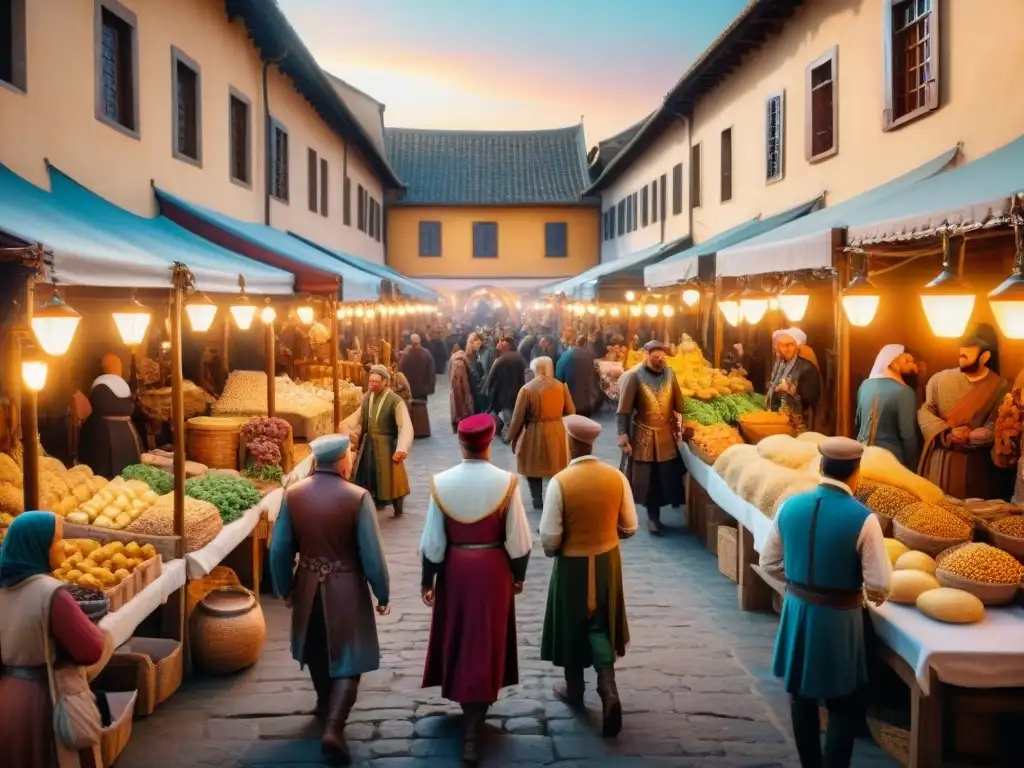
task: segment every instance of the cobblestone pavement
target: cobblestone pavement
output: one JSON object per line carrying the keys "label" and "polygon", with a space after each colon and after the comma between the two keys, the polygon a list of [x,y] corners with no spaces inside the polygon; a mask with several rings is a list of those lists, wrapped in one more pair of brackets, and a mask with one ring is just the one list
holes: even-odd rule
{"label": "cobblestone pavement", "polygon": [[[550,693],[559,672],[539,660],[539,643],[550,564],[536,544],[524,592],[517,600],[521,683],[506,691],[490,712],[482,765],[633,766],[687,768],[766,768],[798,766],[789,730],[785,697],[770,672],[771,649],[777,622],[775,616],[740,612],[734,584],[718,573],[716,559],[684,531],[680,512],[666,510],[662,515],[674,535],[652,540],[644,528],[622,547],[632,645],[618,665],[618,683],[624,707],[624,730],[614,742],[601,739],[598,730],[600,706],[588,671],[588,716],[578,719]],[[402,519],[392,519],[390,509],[380,514],[392,582],[392,614],[378,621],[383,655],[381,670],[365,676],[346,733],[357,764],[381,768],[460,766],[461,728],[459,708],[442,699],[437,689],[420,689],[430,616],[419,598],[418,540],[427,503],[427,478],[458,461],[458,444],[450,431],[446,380],[442,378],[430,405],[434,436],[415,443],[408,463],[413,490]],[[308,677],[289,656],[287,611],[269,595],[263,601],[268,627],[267,647],[259,664],[241,675],[224,679],[193,678],[153,716],[135,723],[133,738],[118,764],[121,768],[288,767],[322,763],[316,724],[310,715],[315,699]],[[605,412],[598,454],[607,461],[618,462],[612,415]],[[895,766],[872,744],[860,742],[855,765],[861,768]],[[496,444],[493,461],[512,470],[515,460],[507,446]],[[529,512],[536,527],[540,513]]]}

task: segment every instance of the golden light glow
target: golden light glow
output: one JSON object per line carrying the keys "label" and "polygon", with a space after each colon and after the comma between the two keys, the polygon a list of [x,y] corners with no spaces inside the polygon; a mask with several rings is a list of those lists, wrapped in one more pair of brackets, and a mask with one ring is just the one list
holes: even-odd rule
{"label": "golden light glow", "polygon": [[359,306],[361,307],[356,307],[355,312],[355,316],[358,318],[362,318],[364,315],[364,311],[363,307]]}
{"label": "golden light glow", "polygon": [[653,304],[649,304],[644,307],[647,316],[653,319],[658,316],[659,310],[658,306]]}
{"label": "golden light glow", "polygon": [[616,318],[620,316],[620,311],[618,307],[611,307],[610,312],[611,316]]}
{"label": "golden light glow", "polygon": [[397,311],[399,316],[404,317],[407,315],[407,311],[406,307],[402,306],[400,307],[399,307]]}
{"label": "golden light glow", "polygon": [[749,298],[745,298],[740,300],[739,304],[740,310],[744,320],[751,325],[755,325],[761,321],[768,309],[768,299]]}
{"label": "golden light glow", "polygon": [[628,302],[632,302],[636,300],[636,296],[635,291],[629,290],[625,292],[625,300]]}
{"label": "golden light glow", "polygon": [[630,307],[630,311],[631,315],[635,317],[639,317],[642,313],[642,308],[639,304],[635,304]]}
{"label": "golden light glow", "polygon": [[990,305],[995,319],[1003,335],[1009,339],[1024,339],[1024,301],[1004,301],[990,300]]}
{"label": "golden light glow", "polygon": [[149,325],[151,316],[150,311],[136,300],[132,298],[126,307],[120,311],[112,313],[116,325],[123,342],[130,347],[135,347],[142,343]]}
{"label": "golden light glow", "polygon": [[921,294],[921,301],[928,322],[935,336],[939,338],[959,338],[963,336],[972,313],[976,299],[975,295],[949,295]]}
{"label": "golden light glow", "polygon": [[314,310],[312,306],[305,305],[297,308],[296,310],[296,314],[300,322],[305,325],[310,325],[313,323],[315,315]]}
{"label": "golden light glow", "polygon": [[257,308],[243,295],[238,298],[230,308],[231,313],[236,325],[240,330],[245,331],[251,327],[255,318]]}
{"label": "golden light glow", "polygon": [[375,312],[373,308],[367,308],[365,311],[365,316],[367,319],[371,319],[375,316]]}
{"label": "golden light glow", "polygon": [[864,327],[870,325],[880,305],[880,295],[854,294],[842,296],[842,305],[848,321],[853,327]]}
{"label": "golden light glow", "polygon": [[63,301],[54,287],[52,295],[42,306],[35,310],[31,322],[31,328],[39,345],[47,355],[60,356],[66,353],[70,346],[82,317]]}
{"label": "golden light glow", "polygon": [[517,310],[521,310],[522,308],[522,302],[517,300],[515,303],[515,305]]}
{"label": "golden light glow", "polygon": [[674,308],[670,305],[666,305],[662,307],[662,313],[664,317],[668,318],[674,316]]}
{"label": "golden light glow", "polygon": [[600,308],[598,312],[598,316],[601,317],[605,317],[608,311],[604,308]]}
{"label": "golden light glow", "polygon": [[694,289],[688,289],[683,291],[682,296],[683,303],[692,308],[700,301],[700,292]]}
{"label": "golden light glow", "polygon": [[809,303],[809,295],[791,294],[782,294],[777,297],[778,306],[790,321],[797,322],[802,320],[807,310]]}
{"label": "golden light glow", "polygon": [[198,294],[190,298],[186,303],[184,308],[189,320],[192,331],[202,333],[208,331],[212,325],[217,313],[217,306],[204,295]]}
{"label": "golden light glow", "polygon": [[46,361],[36,360],[24,360],[22,363],[22,378],[23,382],[28,389],[34,392],[39,392],[44,388],[47,380],[48,368]]}
{"label": "golden light glow", "polygon": [[261,322],[267,325],[273,323],[276,319],[276,311],[272,306],[268,305],[263,307],[260,314]]}
{"label": "golden light glow", "polygon": [[597,306],[593,304],[589,304],[591,305],[588,305],[587,310],[590,314],[596,314],[597,310]]}
{"label": "golden light glow", "polygon": [[728,324],[734,327],[739,325],[741,314],[739,303],[734,300],[725,300],[719,302],[719,308]]}

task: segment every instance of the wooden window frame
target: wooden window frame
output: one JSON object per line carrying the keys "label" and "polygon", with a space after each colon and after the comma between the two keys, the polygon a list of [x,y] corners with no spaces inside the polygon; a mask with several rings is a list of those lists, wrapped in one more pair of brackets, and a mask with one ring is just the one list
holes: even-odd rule
{"label": "wooden window frame", "polygon": [[376,202],[376,228],[374,234],[374,238],[376,242],[383,242],[383,236],[385,221],[385,211],[382,200],[381,202]]}
{"label": "wooden window frame", "polygon": [[[826,160],[836,155],[839,150],[839,106],[838,71],[838,46],[834,46],[825,53],[806,67],[805,72],[805,156],[808,162],[815,163]],[[817,154],[813,153],[814,128],[813,113],[812,72],[828,63],[831,66],[832,110],[832,147]]]}
{"label": "wooden window frame", "polygon": [[632,211],[633,231],[637,231],[639,228],[639,192],[634,192],[632,196]]}
{"label": "wooden window frame", "polygon": [[667,219],[667,174],[662,174],[660,178],[660,189],[659,202],[660,216],[662,224],[662,229],[664,229],[664,225]]}
{"label": "wooden window frame", "polygon": [[[141,139],[139,64],[139,41],[137,15],[116,0],[96,0],[94,8],[94,106],[95,116],[98,121],[126,136],[137,140]],[[132,81],[126,93],[120,95],[130,97],[131,126],[107,116],[104,106],[103,91],[103,15],[105,11],[118,19],[131,30],[131,60],[128,66]]]}
{"label": "wooden window frame", "polygon": [[617,222],[617,206],[613,204],[609,211],[609,241],[614,240],[617,236],[616,230]]}
{"label": "wooden window frame", "polygon": [[[12,0],[12,8],[10,50],[10,79],[0,78],[0,88],[4,88],[18,94],[23,95],[27,93],[27,23],[26,4],[29,0]],[[5,41],[0,41],[1,48]]]}
{"label": "wooden window frame", "polygon": [[[785,176],[785,91],[781,90],[768,95],[765,100],[765,174],[766,184],[772,184],[783,180]],[[777,133],[778,145],[778,173],[770,176],[770,161],[772,150],[771,104],[778,99],[778,116],[779,120]]]}
{"label": "wooden window frame", "polygon": [[651,223],[658,223],[659,219],[659,182],[657,178],[650,184],[651,190],[652,210]]}
{"label": "wooden window frame", "polygon": [[[251,190],[253,186],[252,181],[252,107],[251,100],[242,93],[233,87],[229,86],[228,121],[229,179],[233,183]],[[236,101],[245,107],[245,134],[244,138],[245,178],[240,178],[235,175],[235,153],[236,147],[234,127],[233,106]]]}
{"label": "wooden window frame", "polygon": [[367,196],[365,191],[361,184],[357,184],[357,229],[361,232],[367,232],[367,210],[366,200]]}
{"label": "wooden window frame", "polygon": [[315,149],[307,147],[307,187],[308,207],[310,212],[315,213],[319,213],[319,156]]}
{"label": "wooden window frame", "polygon": [[672,203],[672,215],[675,216],[682,214],[685,204],[685,197],[683,189],[683,185],[685,176],[684,169],[684,164],[681,162],[674,165],[672,169],[672,186],[673,190]]}
{"label": "wooden window frame", "polygon": [[[568,258],[568,222],[545,222],[545,258]],[[556,237],[561,246],[561,253],[555,253],[551,247],[552,237],[551,233],[558,230],[552,228],[560,228],[560,240]]]}
{"label": "wooden window frame", "polygon": [[320,208],[319,212],[322,217],[329,218],[329,164],[327,158],[319,157]]}
{"label": "wooden window frame", "polygon": [[731,126],[722,130],[720,134],[720,202],[725,203],[733,200],[733,130]]}
{"label": "wooden window frame", "polygon": [[623,197],[617,204],[617,208],[618,212],[616,217],[617,221],[616,229],[618,237],[626,234],[626,223],[627,219],[626,214],[626,201]]}
{"label": "wooden window frame", "polygon": [[690,157],[691,172],[690,177],[690,209],[700,208],[702,204],[702,144],[699,142],[691,146]]}
{"label": "wooden window frame", "polygon": [[[175,46],[171,46],[172,106],[172,156],[176,159],[201,168],[203,164],[203,145],[202,80],[201,69],[199,64]],[[194,157],[181,150],[180,145],[181,138],[178,112],[180,94],[179,66],[190,70],[195,78],[195,145],[196,153]]]}
{"label": "wooden window frame", "polygon": [[926,104],[895,118],[896,108],[895,77],[897,77],[894,21],[897,7],[904,4],[910,0],[883,0],[883,29],[884,63],[883,69],[884,85],[883,91],[884,99],[882,120],[884,132],[894,130],[937,110],[940,106],[941,88],[940,72],[941,58],[941,9],[942,3],[938,0],[930,0],[930,26],[929,41],[931,51],[929,61],[931,76],[927,84],[927,99]]}
{"label": "wooden window frame", "polygon": [[648,185],[645,185],[641,191],[640,213],[641,227],[645,228],[649,225],[650,193],[650,189]]}
{"label": "wooden window frame", "polygon": [[[419,258],[440,258],[442,255],[442,222],[434,220],[422,220],[418,223],[419,229]],[[435,245],[433,235],[436,231],[436,250],[433,246]],[[423,236],[427,233],[427,237]]]}
{"label": "wooden window frame", "polygon": [[[291,152],[290,134],[286,126],[278,119],[271,117],[270,122],[271,139],[270,144],[270,155],[267,159],[270,164],[270,173],[269,177],[270,187],[270,196],[282,204],[290,204],[291,172],[290,156]],[[283,163],[284,167],[285,186],[282,197],[277,187],[277,168],[279,160],[277,148],[276,134],[279,130],[285,136],[286,152]]]}
{"label": "wooden window frame", "polygon": [[343,225],[352,227],[351,192],[351,179],[346,175],[343,181]]}
{"label": "wooden window frame", "polygon": [[[474,259],[497,259],[499,256],[499,244],[498,240],[499,234],[498,222],[494,221],[474,221],[472,225],[472,251]],[[494,246],[493,253],[484,253],[486,243],[486,239],[483,233],[493,231],[493,236]]]}

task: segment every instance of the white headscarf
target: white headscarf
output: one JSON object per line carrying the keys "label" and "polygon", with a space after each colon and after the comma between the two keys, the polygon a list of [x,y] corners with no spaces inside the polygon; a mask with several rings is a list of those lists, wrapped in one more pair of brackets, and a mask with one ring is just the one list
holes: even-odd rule
{"label": "white headscarf", "polygon": [[773,348],[780,336],[789,336],[800,346],[806,345],[807,341],[807,336],[802,330],[796,327],[792,327],[787,329],[781,329],[773,333],[772,340]]}
{"label": "white headscarf", "polygon": [[105,386],[117,397],[123,399],[131,397],[131,392],[128,384],[122,377],[115,374],[103,374],[95,379],[90,387],[90,391],[101,385]]}
{"label": "white headscarf", "polygon": [[887,378],[887,371],[892,362],[905,352],[905,346],[898,344],[886,344],[878,354],[875,361],[869,377],[871,379]]}

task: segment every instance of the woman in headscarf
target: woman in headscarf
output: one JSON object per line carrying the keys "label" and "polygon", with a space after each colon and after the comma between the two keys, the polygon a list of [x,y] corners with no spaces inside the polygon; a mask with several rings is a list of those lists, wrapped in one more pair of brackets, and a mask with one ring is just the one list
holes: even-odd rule
{"label": "woman in headscarf", "polygon": [[905,467],[916,469],[920,450],[917,426],[917,405],[915,390],[907,384],[905,377],[912,375],[916,372],[916,365],[912,356],[899,344],[888,344],[883,347],[877,356],[869,378],[862,383],[858,391],[855,424],[858,430],[858,441],[867,446],[877,446],[890,450]]}
{"label": "woman in headscarf", "polygon": [[15,518],[0,549],[0,743],[3,753],[0,763],[6,768],[77,768],[81,764],[78,753],[62,746],[56,739],[49,684],[46,644],[52,640],[53,662],[85,666],[100,665],[113,649],[108,636],[92,624],[61,582],[49,575],[63,561],[63,519],[49,512],[30,511]]}
{"label": "woman in headscarf", "polygon": [[141,462],[142,444],[132,419],[135,408],[135,401],[128,385],[122,375],[121,359],[109,353],[102,359],[103,374],[93,381],[89,395],[92,412],[83,424],[80,433],[77,458],[79,462],[89,465],[95,474],[109,478],[116,476],[126,467]]}

